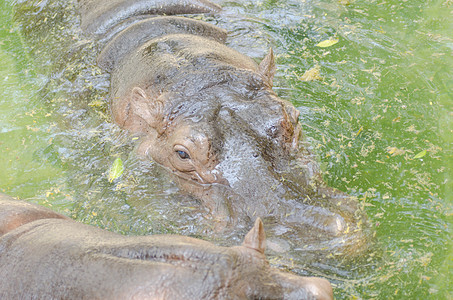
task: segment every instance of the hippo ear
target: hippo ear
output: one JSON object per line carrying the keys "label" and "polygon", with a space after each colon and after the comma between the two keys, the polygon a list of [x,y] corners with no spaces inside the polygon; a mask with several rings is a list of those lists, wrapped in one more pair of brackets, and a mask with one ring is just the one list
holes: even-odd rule
{"label": "hippo ear", "polygon": [[275,62],[275,60],[272,48],[270,48],[268,53],[264,59],[263,59],[259,65],[258,72],[265,81],[267,85],[271,88],[272,88],[273,84],[273,80],[276,69]]}
{"label": "hippo ear", "polygon": [[150,126],[156,128],[159,124],[162,118],[162,114],[163,106],[162,102],[158,100],[148,96],[144,90],[139,87],[134,87],[131,92],[130,99],[129,115],[133,118],[135,117],[139,117],[143,120]]}
{"label": "hippo ear", "polygon": [[266,239],[263,224],[260,218],[258,217],[255,222],[254,226],[248,233],[245,237],[243,244],[243,246],[247,247],[248,248],[254,249],[264,254]]}

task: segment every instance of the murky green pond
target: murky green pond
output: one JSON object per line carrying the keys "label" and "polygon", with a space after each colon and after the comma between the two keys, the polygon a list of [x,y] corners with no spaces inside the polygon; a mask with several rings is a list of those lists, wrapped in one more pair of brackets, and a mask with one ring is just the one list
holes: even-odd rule
{"label": "murky green pond", "polygon": [[[335,257],[305,261],[291,251],[285,254],[269,254],[272,263],[299,273],[326,277],[333,283],[337,299],[453,299],[452,185],[453,53],[453,2],[449,0],[432,1],[354,0],[276,0],[272,1],[215,1],[224,6],[224,12],[207,20],[229,30],[229,46],[260,60],[271,46],[277,55],[278,71],[275,89],[280,96],[293,102],[301,112],[301,120],[305,134],[322,162],[326,180],[333,186],[358,197],[367,211],[374,234],[372,251],[354,259]],[[0,0],[0,191],[62,212],[80,221],[127,234],[180,233],[209,239],[209,220],[205,220],[206,212],[192,199],[180,194],[172,179],[157,166],[139,160],[134,153],[134,140],[110,122],[105,100],[108,90],[108,76],[94,66],[94,45],[79,35],[73,1],[18,1],[16,10],[12,1]],[[118,156],[123,159],[125,170],[121,178],[108,182],[108,170]],[[328,40],[327,47],[317,44]],[[240,242],[234,238],[227,245]]]}

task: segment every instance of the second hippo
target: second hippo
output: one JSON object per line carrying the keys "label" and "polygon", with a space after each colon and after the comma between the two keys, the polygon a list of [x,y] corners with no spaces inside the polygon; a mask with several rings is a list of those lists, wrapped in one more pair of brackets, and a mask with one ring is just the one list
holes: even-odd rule
{"label": "second hippo", "polygon": [[261,220],[257,219],[253,228],[246,236],[242,245],[235,247],[220,247],[198,239],[172,235],[129,237],[124,236],[79,223],[45,208],[25,202],[15,200],[0,193],[0,299],[295,299],[333,299],[332,289],[328,281],[320,278],[302,277],[280,271],[270,267],[264,256],[265,237]]}

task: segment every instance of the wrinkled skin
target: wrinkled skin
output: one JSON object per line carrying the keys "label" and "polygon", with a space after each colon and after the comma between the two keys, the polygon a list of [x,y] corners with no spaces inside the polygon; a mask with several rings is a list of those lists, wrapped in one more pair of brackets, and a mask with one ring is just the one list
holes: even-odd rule
{"label": "wrinkled skin", "polygon": [[[203,22],[192,24],[187,18],[163,17],[153,18],[140,9],[119,13],[108,5],[98,5],[97,14],[107,15],[116,35],[107,42],[98,59],[100,65],[111,73],[110,101],[114,121],[120,126],[142,137],[138,152],[145,158],[159,163],[175,175],[182,190],[196,197],[211,210],[221,228],[229,224],[247,223],[258,217],[291,227],[302,236],[325,239],[336,239],[342,245],[351,245],[355,249],[365,242],[361,227],[363,214],[358,208],[357,201],[345,193],[325,186],[318,164],[303,141],[298,110],[289,102],[278,97],[272,90],[275,65],[272,49],[259,65],[253,60],[224,45],[225,32]],[[189,5],[175,8],[172,1],[159,7],[160,1],[148,1],[152,14],[185,14]],[[86,28],[95,28],[99,21],[85,8],[96,1],[84,0],[81,5],[82,25]],[[216,12],[218,8],[205,2],[191,1],[190,13]],[[105,41],[105,36],[114,36],[100,25],[98,30],[85,30],[88,34]],[[161,27],[176,21],[186,25]],[[144,1],[127,1],[142,5]]]}
{"label": "wrinkled skin", "polygon": [[265,238],[262,224],[259,217],[241,246],[231,247],[220,247],[198,239],[174,235],[127,237],[76,222],[42,207],[24,202],[14,200],[7,196],[0,194],[0,279],[0,299],[224,299],[333,299],[332,288],[327,280],[313,277],[302,277],[282,272],[270,267],[264,256]]}

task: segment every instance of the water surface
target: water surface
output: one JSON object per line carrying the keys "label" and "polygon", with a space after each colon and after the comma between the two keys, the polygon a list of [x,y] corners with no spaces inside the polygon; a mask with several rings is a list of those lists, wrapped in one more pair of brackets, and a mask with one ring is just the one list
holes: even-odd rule
{"label": "water surface", "polygon": [[[304,133],[322,163],[325,178],[330,185],[358,197],[368,214],[372,225],[373,245],[370,252],[352,260],[333,255],[305,261],[296,251],[305,245],[290,245],[291,250],[286,254],[269,253],[272,264],[306,275],[324,276],[333,282],[337,299],[375,298],[380,299],[451,299],[453,291],[451,287],[453,268],[451,166],[452,162],[453,46],[453,5],[451,1],[402,1],[390,0],[350,1],[235,1],[223,1],[224,11],[217,16],[207,17],[207,21],[229,30],[228,45],[260,61],[271,46],[277,56],[278,72],[274,88],[280,96],[293,102],[300,111]],[[107,105],[108,77],[94,65],[96,45],[84,39],[78,30],[78,21],[72,1],[19,1],[15,9],[12,1],[1,0],[0,20],[0,191],[50,207],[83,222],[127,234],[180,233],[209,239],[210,221],[195,201],[180,194],[172,179],[157,166],[140,160],[134,155],[135,140],[110,122]],[[108,170],[116,157],[121,157],[126,167],[122,177],[112,182],[107,179]],[[324,49],[315,45],[330,38],[339,41]],[[240,242],[236,237],[226,237],[217,243],[236,244]],[[305,81],[306,70],[317,70],[313,81]]]}

